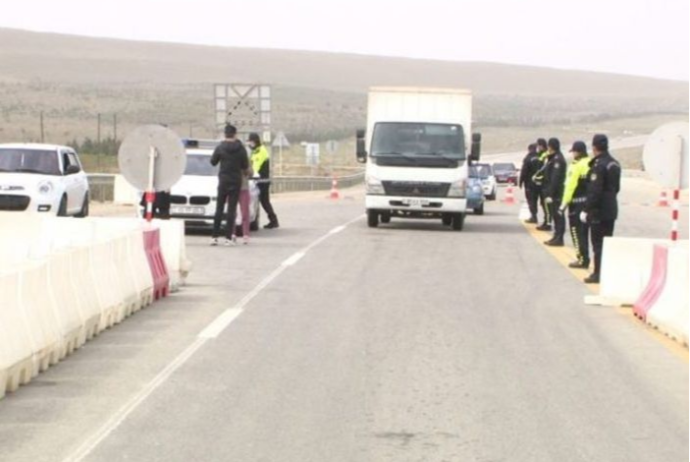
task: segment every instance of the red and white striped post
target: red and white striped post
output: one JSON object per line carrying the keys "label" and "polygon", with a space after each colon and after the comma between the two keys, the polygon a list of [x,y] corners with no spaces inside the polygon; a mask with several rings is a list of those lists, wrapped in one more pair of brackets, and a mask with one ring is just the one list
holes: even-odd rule
{"label": "red and white striped post", "polygon": [[672,221],[671,240],[675,242],[678,240],[679,223],[680,199],[680,189],[674,189],[673,193],[672,216]]}
{"label": "red and white striped post", "polygon": [[157,152],[155,147],[151,146],[149,154],[149,170],[148,187],[145,193],[145,219],[149,222],[151,222],[153,218],[153,209],[156,195],[155,192],[154,180],[155,178],[155,160]]}

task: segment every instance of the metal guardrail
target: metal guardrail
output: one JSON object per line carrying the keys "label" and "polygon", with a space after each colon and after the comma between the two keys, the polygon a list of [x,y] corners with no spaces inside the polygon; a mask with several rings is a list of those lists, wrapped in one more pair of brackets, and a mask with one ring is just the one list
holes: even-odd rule
{"label": "metal guardrail", "polygon": [[[290,192],[297,192],[330,190],[332,186],[332,178],[328,177],[274,177],[272,180],[271,192],[275,194]],[[90,189],[90,196],[92,200],[100,202],[111,202],[114,198],[114,194],[115,174],[89,174],[88,178]],[[339,188],[349,188],[360,184],[364,182],[364,171],[356,174],[337,178]]]}

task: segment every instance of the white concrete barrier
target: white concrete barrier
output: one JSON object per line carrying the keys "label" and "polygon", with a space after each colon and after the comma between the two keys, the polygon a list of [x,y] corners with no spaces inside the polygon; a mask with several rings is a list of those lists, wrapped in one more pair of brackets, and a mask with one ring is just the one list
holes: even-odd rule
{"label": "white concrete barrier", "polygon": [[87,341],[103,330],[100,325],[101,315],[101,307],[97,291],[97,282],[91,270],[91,250],[87,247],[71,248],[70,255],[70,271],[71,289],[78,306],[83,323],[84,334]]}
{"label": "white concrete barrier", "polygon": [[112,244],[109,242],[97,242],[90,247],[91,272],[95,283],[99,304],[101,316],[99,330],[105,330],[120,322],[124,319],[125,309],[124,301],[120,297],[120,290],[119,279],[117,275],[115,267],[111,260],[113,257]]}
{"label": "white concrete barrier", "polygon": [[121,205],[139,205],[141,198],[141,193],[131,186],[129,182],[121,175],[115,175],[114,188],[114,203]]}
{"label": "white concrete barrier", "polygon": [[674,245],[668,245],[666,277],[662,292],[647,314],[647,322],[681,343],[688,344],[688,332],[690,320],[690,293],[688,289],[688,284],[690,280],[690,254],[687,241]]}
{"label": "white concrete barrier", "polygon": [[644,290],[649,280],[652,266],[654,245],[668,241],[655,239],[616,237],[612,237],[604,239],[603,258],[601,273],[600,296],[586,297],[587,304],[597,304],[609,306],[616,306],[633,305]]}
{"label": "white concrete barrier", "polygon": [[79,298],[73,286],[71,265],[72,253],[68,251],[63,251],[51,255],[47,262],[48,276],[46,283],[51,299],[51,306],[54,311],[55,325],[61,337],[62,347],[60,353],[60,359],[71,353],[86,342],[85,321],[82,315]]}
{"label": "white concrete barrier", "polygon": [[154,226],[160,227],[160,240],[161,248],[166,264],[170,278],[170,290],[173,292],[179,290],[179,287],[184,285],[186,278],[191,270],[192,265],[186,254],[186,245],[185,226],[183,221],[179,220],[154,220]]}
{"label": "white concrete barrier", "polygon": [[27,323],[20,306],[19,293],[19,270],[14,272],[0,273],[0,399],[4,396],[7,391],[15,391],[20,385],[28,383],[35,374],[35,367],[32,352],[32,338],[29,333]]}

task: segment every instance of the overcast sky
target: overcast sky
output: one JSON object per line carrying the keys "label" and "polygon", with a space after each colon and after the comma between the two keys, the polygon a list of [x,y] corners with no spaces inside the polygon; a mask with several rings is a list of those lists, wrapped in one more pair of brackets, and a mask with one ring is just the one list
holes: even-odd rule
{"label": "overcast sky", "polygon": [[94,36],[229,46],[331,51],[422,58],[500,62],[609,72],[688,80],[690,47],[690,2],[686,0],[370,0],[243,0],[3,0],[0,27],[6,27]]}

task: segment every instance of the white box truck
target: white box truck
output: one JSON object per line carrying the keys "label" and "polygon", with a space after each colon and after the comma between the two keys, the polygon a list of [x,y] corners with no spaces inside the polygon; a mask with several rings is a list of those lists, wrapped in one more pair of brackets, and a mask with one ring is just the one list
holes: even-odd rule
{"label": "white box truck", "polygon": [[479,161],[481,136],[472,132],[472,96],[469,90],[428,88],[390,88],[370,88],[368,100],[367,129],[357,131],[357,157],[359,162],[366,163],[366,208],[369,227],[377,227],[379,222],[388,223],[393,217],[410,218],[437,218],[455,230],[462,230],[467,210],[466,193],[470,161]]}

